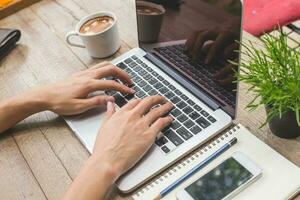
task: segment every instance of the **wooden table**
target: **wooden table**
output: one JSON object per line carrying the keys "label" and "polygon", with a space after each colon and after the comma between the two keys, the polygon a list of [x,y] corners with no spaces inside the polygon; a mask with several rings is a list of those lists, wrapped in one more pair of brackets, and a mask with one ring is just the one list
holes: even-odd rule
{"label": "wooden table", "polygon": [[[90,58],[85,50],[68,46],[64,38],[67,32],[73,29],[79,19],[90,13],[101,10],[109,10],[115,12],[119,19],[119,28],[122,41],[122,46],[120,50],[115,56],[117,56],[133,47],[137,46],[135,17],[133,0],[91,0],[87,1],[77,0],[44,0],[0,21],[0,27],[11,27],[21,29],[23,33],[21,43],[0,64],[0,99],[4,99],[22,92],[37,85],[49,83],[67,77],[74,72],[87,68],[101,61]],[[0,191],[1,199],[29,199],[33,200],[58,199],[63,195],[80,170],[89,155],[67,126],[61,117],[49,112],[43,112],[30,117],[15,127],[9,130],[7,134],[0,137]],[[241,84],[240,89],[238,114],[237,121],[249,128],[252,133],[300,167],[300,154],[299,147],[300,139],[288,140],[278,138],[271,133],[268,127],[258,128],[265,119],[265,112],[263,108],[251,113],[243,109],[252,96],[251,94],[246,94],[246,86]],[[109,198],[126,199],[126,197],[120,197],[113,188]],[[246,32],[243,37],[252,38]]]}

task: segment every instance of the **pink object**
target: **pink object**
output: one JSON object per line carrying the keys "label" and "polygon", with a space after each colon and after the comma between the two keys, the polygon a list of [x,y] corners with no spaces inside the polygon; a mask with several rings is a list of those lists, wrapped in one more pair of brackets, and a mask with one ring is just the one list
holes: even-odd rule
{"label": "pink object", "polygon": [[264,33],[272,31],[278,24],[281,26],[288,24],[300,18],[300,0],[244,0],[244,22],[243,26],[244,30],[256,36],[260,36]]}

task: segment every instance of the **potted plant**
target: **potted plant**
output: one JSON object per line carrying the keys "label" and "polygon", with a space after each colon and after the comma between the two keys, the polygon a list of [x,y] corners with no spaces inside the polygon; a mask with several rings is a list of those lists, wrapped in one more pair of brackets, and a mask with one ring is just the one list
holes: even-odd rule
{"label": "potted plant", "polygon": [[242,45],[244,48],[243,55],[240,65],[240,73],[236,73],[239,81],[243,81],[250,85],[249,91],[254,92],[255,96],[246,107],[250,110],[254,110],[260,106],[265,106],[267,114],[266,122],[261,125],[264,126],[267,122],[271,130],[277,136],[284,138],[292,138],[300,136],[300,54],[300,43],[293,41],[294,45],[296,43],[296,47],[290,48],[287,42],[291,39],[280,28],[277,34],[266,34],[260,38],[260,42],[259,49],[254,47],[253,43],[250,41],[243,42]]}

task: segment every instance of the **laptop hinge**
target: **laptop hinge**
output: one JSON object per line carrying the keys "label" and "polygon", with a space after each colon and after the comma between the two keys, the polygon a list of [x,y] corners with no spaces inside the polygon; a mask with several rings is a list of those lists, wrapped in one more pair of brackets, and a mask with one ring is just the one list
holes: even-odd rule
{"label": "laptop hinge", "polygon": [[167,74],[175,80],[186,89],[202,101],[213,110],[215,110],[219,108],[219,106],[216,102],[209,98],[206,94],[202,92],[196,87],[191,83],[188,81],[183,77],[177,73],[168,66],[161,61],[153,55],[151,53],[147,52],[147,53],[144,57],[157,66]]}

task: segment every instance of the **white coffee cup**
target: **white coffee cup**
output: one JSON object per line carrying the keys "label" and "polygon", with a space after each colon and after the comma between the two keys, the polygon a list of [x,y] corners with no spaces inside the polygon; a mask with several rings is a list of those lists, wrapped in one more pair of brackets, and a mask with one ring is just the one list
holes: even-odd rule
{"label": "white coffee cup", "polygon": [[[75,29],[74,31],[69,32],[66,36],[66,40],[68,44],[76,47],[85,48],[87,49],[91,57],[98,58],[103,58],[108,57],[115,53],[120,47],[120,41],[117,24],[117,19],[115,14],[110,12],[105,11],[101,11],[101,12],[94,13],[87,16],[82,19],[76,24]],[[90,20],[102,16],[108,16],[113,18],[113,22],[111,26],[101,32],[84,34],[80,32],[80,29],[86,22]],[[74,36],[79,36],[84,44],[80,44],[72,42],[70,38]]]}
{"label": "white coffee cup", "polygon": [[139,41],[142,42],[149,43],[156,42],[158,39],[160,32],[163,20],[164,15],[166,11],[163,6],[153,3],[145,1],[136,1],[137,7],[142,6],[151,7],[159,10],[161,12],[158,14],[153,15],[143,14],[137,12],[138,32]]}

